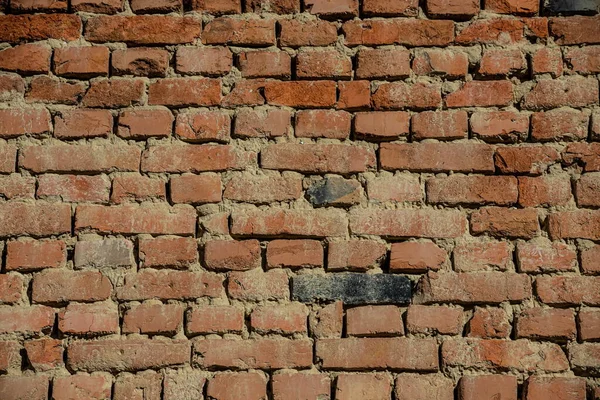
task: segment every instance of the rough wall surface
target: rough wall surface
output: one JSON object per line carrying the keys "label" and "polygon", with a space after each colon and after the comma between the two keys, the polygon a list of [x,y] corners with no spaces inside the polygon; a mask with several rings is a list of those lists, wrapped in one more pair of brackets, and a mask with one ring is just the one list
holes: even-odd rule
{"label": "rough wall surface", "polygon": [[174,0],[5,0],[0,17],[0,208],[0,400],[260,400],[543,400],[600,400],[600,20],[597,1],[425,0],[195,0],[189,5]]}

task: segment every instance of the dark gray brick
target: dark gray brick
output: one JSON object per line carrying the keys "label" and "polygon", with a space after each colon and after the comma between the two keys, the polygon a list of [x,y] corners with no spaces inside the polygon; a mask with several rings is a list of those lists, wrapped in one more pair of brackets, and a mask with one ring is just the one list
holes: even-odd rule
{"label": "dark gray brick", "polygon": [[347,304],[406,304],[410,302],[411,296],[411,281],[403,276],[386,274],[338,273],[326,275],[301,275],[292,278],[292,296],[294,300],[307,303],[318,301],[332,301],[341,300]]}
{"label": "dark gray brick", "polygon": [[332,205],[349,205],[359,202],[360,196],[361,195],[359,182],[354,180],[349,180],[339,177],[328,177],[315,183],[308,189],[306,193],[309,201],[315,206]]}
{"label": "dark gray brick", "polygon": [[558,13],[572,14],[583,13],[587,14],[594,13],[598,12],[600,5],[600,0],[545,0],[545,8],[547,12],[555,14]]}

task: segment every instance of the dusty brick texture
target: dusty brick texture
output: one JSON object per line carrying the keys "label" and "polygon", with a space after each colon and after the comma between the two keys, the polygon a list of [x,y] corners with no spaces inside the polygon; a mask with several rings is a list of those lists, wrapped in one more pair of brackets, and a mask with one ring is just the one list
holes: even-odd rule
{"label": "dusty brick texture", "polygon": [[591,0],[0,0],[0,400],[600,400],[600,3]]}

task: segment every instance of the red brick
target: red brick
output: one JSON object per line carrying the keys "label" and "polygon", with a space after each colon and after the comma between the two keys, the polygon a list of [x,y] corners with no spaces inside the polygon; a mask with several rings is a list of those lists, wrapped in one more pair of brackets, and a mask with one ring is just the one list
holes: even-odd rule
{"label": "red brick", "polygon": [[412,67],[413,71],[418,75],[437,75],[451,79],[461,78],[467,75],[468,71],[469,63],[468,57],[466,53],[451,50],[439,49],[427,49],[417,51],[414,57]]}
{"label": "red brick", "polygon": [[164,237],[150,239],[139,239],[139,258],[142,263],[141,267],[156,268],[154,267],[182,268],[186,268],[198,261],[198,244],[194,238]]}
{"label": "red brick", "polygon": [[175,400],[189,398],[187,399],[202,398],[205,383],[206,379],[202,371],[194,370],[192,371],[181,369],[179,370],[174,370],[166,371],[164,375],[163,388],[163,400]]}
{"label": "red brick", "polygon": [[323,248],[320,242],[315,240],[275,240],[268,243],[267,248],[267,268],[288,268],[311,267],[322,267],[324,254]]}
{"label": "red brick", "polygon": [[117,288],[117,299],[122,300],[130,300],[139,301],[153,298],[162,300],[175,299],[188,299],[200,297],[208,297],[215,298],[223,296],[223,277],[212,273],[200,273],[184,271],[145,269],[138,273],[133,273],[125,275],[124,284]]}
{"label": "red brick", "polygon": [[406,323],[408,332],[415,334],[427,334],[456,335],[462,333],[463,325],[463,312],[462,308],[456,308],[444,306],[434,306],[412,305],[408,308],[406,315]]}
{"label": "red brick", "polygon": [[67,363],[69,368],[74,371],[128,371],[143,370],[151,368],[159,368],[174,365],[181,365],[190,361],[190,346],[188,341],[180,340],[156,340],[136,338],[130,339],[123,338],[98,341],[85,341],[81,340],[71,342],[67,352]]}
{"label": "red brick", "polygon": [[463,45],[470,44],[488,44],[507,45],[519,42],[524,39],[524,23],[517,19],[501,18],[491,18],[487,19],[473,20],[456,35],[456,42]]}
{"label": "red brick", "polygon": [[198,340],[194,342],[194,352],[198,357],[194,359],[201,368],[212,367],[234,369],[266,369],[303,368],[312,366],[312,342],[307,339],[294,340],[279,338],[261,338],[244,340],[232,339],[212,339]]}
{"label": "red brick", "polygon": [[251,138],[256,138],[265,137],[269,138],[274,137],[285,136],[289,133],[291,125],[291,113],[286,110],[271,108],[267,109],[242,109],[237,112],[234,127],[234,137]]}
{"label": "red brick", "polygon": [[44,306],[33,305],[31,306],[16,308],[18,307],[0,306],[0,333],[14,333],[16,332],[31,335],[40,335],[40,333],[50,333],[54,323],[55,317],[54,309]]}
{"label": "red brick", "polygon": [[563,61],[562,54],[559,48],[548,48],[544,47],[535,52],[532,57],[532,70],[533,74],[542,74],[549,73],[555,78],[563,74]]}
{"label": "red brick", "polygon": [[2,223],[0,226],[0,237],[26,235],[36,237],[56,235],[71,232],[71,208],[69,204],[53,203],[38,201],[34,203],[12,202],[6,202],[0,203],[0,219]]}
{"label": "red brick", "polygon": [[16,341],[4,341],[0,343],[0,371],[5,372],[12,370],[20,370],[22,362],[20,352],[21,348],[21,344]]}
{"label": "red brick", "polygon": [[410,76],[410,51],[403,49],[389,48],[379,49],[360,49],[357,55],[358,67],[355,74],[358,79],[377,79],[404,78]]}
{"label": "red brick", "polygon": [[238,399],[257,400],[265,399],[267,395],[267,379],[263,373],[255,372],[230,373],[232,372],[218,373],[208,382],[207,394],[211,399],[220,400],[234,400]]}
{"label": "red brick", "polygon": [[160,179],[151,178],[137,174],[136,173],[114,176],[111,197],[111,203],[122,203],[139,201],[162,200],[166,200],[166,193],[165,182]]}
{"label": "red brick", "polygon": [[298,303],[292,303],[287,305],[261,306],[254,309],[251,315],[250,323],[253,330],[260,333],[278,333],[282,334],[307,333],[307,320],[308,310],[305,305]]}
{"label": "red brick", "polygon": [[113,391],[114,392],[113,399],[116,400],[126,400],[135,397],[138,393],[142,393],[142,396],[149,400],[158,400],[161,398],[162,386],[162,374],[154,371],[145,371],[136,375],[128,374],[121,374],[116,379]]}
{"label": "red brick", "polygon": [[144,140],[154,136],[160,138],[167,137],[171,134],[174,119],[169,109],[160,108],[136,109],[124,110],[119,114],[118,122],[117,135],[125,139],[139,139]]}
{"label": "red brick", "polygon": [[264,79],[247,79],[243,80],[239,80],[235,82],[231,90],[222,100],[221,105],[224,107],[253,106],[262,105],[266,103],[265,97],[263,95],[266,82]]}
{"label": "red brick", "polygon": [[552,80],[547,79],[539,81],[530,92],[525,95],[521,106],[526,109],[547,109],[556,108],[564,106],[575,107],[584,107],[598,103],[599,99],[599,84],[597,79],[578,76],[568,77],[568,78]]}
{"label": "red brick", "polygon": [[273,1],[269,0],[249,0],[246,4],[246,12],[252,12],[259,13],[270,12],[278,14],[293,14],[300,13],[300,0],[277,0]]}
{"label": "red brick", "polygon": [[253,301],[270,300],[287,299],[289,296],[289,281],[286,272],[280,269],[275,269],[264,272],[259,268],[248,271],[238,271],[229,273],[227,285],[227,291],[230,298],[245,301]]}
{"label": "red brick", "polygon": [[408,170],[416,172],[491,172],[495,171],[493,160],[494,149],[487,144],[473,143],[443,143],[426,142],[422,143],[415,143],[381,144],[380,149],[380,160],[381,168],[387,170]]}
{"label": "red brick", "polygon": [[342,301],[335,301],[335,302],[324,306],[313,313],[311,313],[310,320],[311,332],[315,338],[341,338],[344,321],[344,313]]}
{"label": "red brick", "polygon": [[480,62],[479,70],[478,72],[483,75],[503,75],[522,74],[527,72],[527,62],[522,52],[517,49],[489,49],[484,52]]}
{"label": "red brick", "polygon": [[558,141],[587,139],[589,122],[589,115],[579,111],[570,109],[559,109],[545,112],[540,112],[532,114],[532,131],[531,135],[533,140],[540,141],[549,141],[554,140]]}
{"label": "red brick", "polygon": [[295,118],[295,137],[305,137],[316,138],[320,137],[336,139],[347,139],[350,135],[352,115],[345,111],[321,110],[301,110],[296,113]]}
{"label": "red brick", "polygon": [[398,44],[417,47],[418,46],[444,46],[450,44],[454,39],[454,23],[451,21],[441,21],[417,19],[400,19],[390,19],[356,20],[345,22],[342,27],[343,32],[345,36],[345,41],[348,46],[356,46],[361,45],[372,46]]}
{"label": "red brick", "polygon": [[512,264],[512,246],[508,242],[480,240],[475,241],[458,243],[454,249],[453,255],[454,267],[456,271],[463,272],[470,272],[488,269],[506,271]]}
{"label": "red brick", "polygon": [[426,111],[418,114],[414,114],[411,121],[413,138],[418,140],[432,138],[430,139],[449,140],[466,138],[468,135],[468,114],[464,111]]}
{"label": "red brick", "polygon": [[584,304],[597,306],[600,305],[600,293],[595,289],[600,282],[600,277],[596,276],[541,276],[536,279],[536,288],[537,294],[542,302],[551,305],[569,305]]}
{"label": "red brick", "polygon": [[52,129],[50,114],[47,109],[43,108],[36,109],[32,108],[23,108],[21,109],[13,108],[0,110],[0,138],[12,138],[24,135],[41,135],[50,132]]}
{"label": "red brick", "polygon": [[15,168],[17,157],[17,148],[15,144],[8,144],[3,140],[0,144],[0,172],[4,173],[8,173],[15,172]]}
{"label": "red brick", "polygon": [[294,200],[301,197],[302,189],[302,180],[299,175],[292,173],[285,173],[282,175],[252,175],[248,173],[241,173],[233,176],[231,180],[225,185],[225,189],[223,194],[224,198],[242,202],[255,203],[269,203],[279,201]]}
{"label": "red brick", "polygon": [[520,242],[517,246],[517,255],[519,270],[521,272],[554,272],[573,271],[577,269],[577,254],[575,250],[569,246],[559,242],[537,241],[528,243]]}
{"label": "red brick", "polygon": [[111,78],[91,81],[90,87],[84,96],[81,104],[86,107],[100,107],[111,108],[128,107],[141,104],[145,91],[145,83],[139,79],[125,79]]}
{"label": "red brick", "polygon": [[512,369],[523,372],[537,372],[541,371],[554,372],[565,371],[570,367],[565,355],[559,345],[545,342],[541,343],[533,342],[523,339],[516,340],[482,339],[452,339],[442,342],[442,357],[446,366],[452,367],[497,369],[501,370]]}
{"label": "red brick", "polygon": [[600,207],[600,199],[598,195],[600,192],[600,174],[594,173],[581,175],[576,184],[575,191],[575,195],[577,200],[577,204],[581,207]]}
{"label": "red brick", "polygon": [[241,0],[194,0],[191,5],[193,10],[201,11],[208,14],[232,14],[241,13]]}
{"label": "red brick", "polygon": [[583,172],[589,172],[600,171],[600,143],[574,143],[566,145],[568,146],[563,150],[562,155],[563,162],[568,165],[576,163],[583,167]]}
{"label": "red brick", "polygon": [[584,273],[589,274],[595,274],[600,272],[600,263],[597,262],[598,259],[600,259],[600,246],[597,245],[581,251],[581,268]]}
{"label": "red brick", "polygon": [[231,122],[228,114],[218,111],[199,111],[192,113],[182,113],[178,114],[175,126],[175,133],[182,141],[197,142],[207,142],[211,141],[220,142],[228,142],[230,138]]}
{"label": "red brick", "polygon": [[366,306],[351,308],[346,311],[346,331],[348,336],[386,336],[390,335],[395,336],[400,335],[404,335],[404,329],[401,309],[391,305],[386,305],[382,306]]}
{"label": "red brick", "polygon": [[231,69],[233,62],[233,57],[231,51],[225,47],[208,47],[204,48],[190,47],[181,47],[177,49],[176,64],[176,70],[180,73],[190,75],[198,74],[210,76],[219,76],[227,74]]}
{"label": "red brick", "polygon": [[333,107],[336,102],[336,85],[334,81],[290,81],[286,82],[272,81],[268,81],[264,88],[264,95],[267,103],[271,105],[284,106],[298,108],[326,108]]}
{"label": "red brick", "polygon": [[44,240],[42,241],[10,241],[6,243],[6,261],[5,265],[7,271],[16,270],[25,271],[29,271],[46,268],[60,268],[65,266],[67,257],[66,252],[66,245],[63,241],[57,240]]}
{"label": "red brick", "polygon": [[559,161],[560,157],[559,153],[554,148],[547,146],[523,146],[519,147],[501,147],[497,148],[495,156],[495,164],[501,173],[510,174],[531,174],[538,175],[548,170],[548,167]]}
{"label": "red brick", "polygon": [[552,35],[556,37],[556,43],[560,45],[598,44],[600,43],[600,24],[598,24],[600,17],[598,16],[591,17],[585,16],[569,16],[571,17],[559,18],[550,18],[550,28]]}
{"label": "red brick", "polygon": [[367,16],[380,16],[384,17],[399,16],[417,16],[418,10],[418,1],[414,0],[386,1],[388,0],[364,0],[362,7],[362,13]]}
{"label": "red brick", "polygon": [[316,46],[325,46],[330,45],[336,42],[338,36],[337,32],[337,28],[334,23],[321,20],[316,20],[304,21],[296,19],[283,19],[277,22],[281,29],[279,40],[280,46],[287,47]]}
{"label": "red brick", "polygon": [[145,151],[142,157],[141,170],[144,172],[168,172],[175,173],[190,172],[221,171],[231,169],[242,169],[248,166],[256,163],[256,153],[237,149],[232,146],[220,145],[192,145],[184,146],[158,145],[151,147]]}
{"label": "red brick", "polygon": [[539,2],[535,0],[487,0],[485,4],[485,10],[501,14],[521,14],[525,15],[536,14],[539,10]]}
{"label": "red brick", "polygon": [[140,0],[132,0],[131,5],[132,11],[135,13],[158,13],[181,12],[182,10],[182,0],[154,0],[150,1]]}
{"label": "red brick", "polygon": [[328,2],[324,2],[316,0],[305,0],[304,3],[306,10],[310,13],[326,18],[350,18],[358,15],[359,4],[358,0],[339,0]]}
{"label": "red brick", "polygon": [[423,375],[419,374],[402,373],[397,376],[395,382],[395,390],[394,392],[396,400],[428,400],[432,399],[441,400],[454,400],[454,382],[450,379],[441,374],[427,374]]}
{"label": "red brick", "polygon": [[393,272],[399,272],[412,273],[430,270],[437,270],[441,268],[445,262],[447,257],[446,251],[435,244],[430,242],[402,242],[398,243],[393,243],[391,247],[390,262],[389,269]]}
{"label": "red brick", "polygon": [[456,211],[440,210],[397,209],[399,210],[355,210],[350,213],[350,229],[353,234],[364,235],[378,235],[390,237],[417,237],[440,238],[448,238],[461,236],[466,231],[466,217],[461,213]]}
{"label": "red brick", "polygon": [[204,252],[204,263],[208,270],[226,271],[230,270],[239,271],[243,271],[261,267],[262,261],[260,243],[256,240],[246,240],[242,241],[230,240],[212,240],[205,243]]}
{"label": "red brick", "polygon": [[526,308],[517,317],[515,326],[516,330],[516,336],[520,338],[530,338],[546,340],[572,340],[576,338],[576,329],[574,312],[571,310],[536,308]]}
{"label": "red brick", "polygon": [[571,211],[559,212],[551,214],[548,219],[549,225],[549,232],[552,239],[562,239],[577,238],[595,240],[600,240],[600,211],[584,210]]}
{"label": "red brick", "polygon": [[69,105],[76,105],[85,92],[85,84],[82,82],[66,82],[46,76],[36,76],[30,81],[28,90],[25,97],[27,102],[40,102],[54,104],[59,103]]}
{"label": "red brick", "polygon": [[76,210],[75,230],[79,232],[88,230],[105,233],[136,234],[141,233],[191,235],[195,234],[196,213],[192,206],[178,205],[171,207],[161,204],[140,206],[136,205],[125,204],[116,206],[86,205],[79,205]]}
{"label": "red brick", "polygon": [[527,381],[524,391],[526,396],[525,400],[539,400],[546,399],[551,396],[557,396],[562,400],[584,400],[586,397],[586,383],[584,379],[579,377],[549,377],[531,376]]}
{"label": "red brick", "polygon": [[0,51],[0,69],[4,70],[17,72],[21,74],[44,74],[49,72],[50,66],[50,61],[52,50],[47,46],[36,44],[23,44]]}
{"label": "red brick", "polygon": [[184,307],[179,304],[160,304],[144,303],[142,304],[133,306],[125,311],[122,329],[123,333],[160,334],[170,336],[176,334],[183,325],[183,315]]}
{"label": "red brick", "polygon": [[463,376],[460,381],[459,386],[459,400],[475,400],[485,398],[492,398],[511,400],[517,400],[517,377],[508,375],[482,375],[478,376]]}
{"label": "red brick", "polygon": [[527,139],[529,130],[529,116],[511,111],[488,111],[484,112],[476,112],[471,115],[470,122],[471,131],[473,135],[485,141],[492,142],[506,142],[510,143]]}
{"label": "red brick", "polygon": [[511,176],[463,176],[454,174],[447,177],[439,178],[434,177],[427,180],[426,187],[428,203],[465,204],[489,204],[508,205],[516,203],[519,195],[516,178]]}
{"label": "red brick", "polygon": [[338,82],[338,101],[336,107],[339,109],[355,109],[370,108],[370,81],[364,81],[356,80],[354,81],[342,81]]}
{"label": "red brick", "polygon": [[565,56],[565,60],[571,67],[573,71],[584,74],[592,74],[600,72],[600,47],[571,48],[567,50]]}
{"label": "red brick", "polygon": [[421,371],[438,371],[438,346],[434,339],[400,338],[346,338],[344,339],[322,339],[317,341],[316,350],[316,356],[323,362],[322,369],[361,369],[376,370],[395,369]]}
{"label": "red brick", "polygon": [[486,303],[497,304],[505,301],[516,302],[528,299],[531,295],[531,281],[529,276],[522,274],[495,272],[485,272],[474,274],[470,273],[430,272],[423,276],[419,282],[416,297],[414,303],[419,304],[450,302],[469,304],[474,303]]}
{"label": "red brick", "polygon": [[519,177],[519,204],[524,207],[546,205],[548,206],[563,205],[567,204],[571,198],[571,184],[568,176],[550,175],[546,175],[538,177]]}
{"label": "red brick", "polygon": [[73,110],[66,110],[55,116],[54,121],[55,125],[54,130],[55,137],[62,139],[76,139],[83,138],[106,137],[113,132],[113,117],[109,110],[97,110],[75,109]]}
{"label": "red brick", "polygon": [[445,16],[458,18],[463,17],[468,18],[477,15],[480,9],[479,2],[475,0],[454,0],[450,1],[440,0],[427,0],[427,14],[434,17],[440,17]]}
{"label": "red brick", "polygon": [[48,399],[49,383],[49,379],[47,376],[37,375],[30,375],[28,376],[4,376],[0,377],[0,386],[2,389],[2,395],[5,400],[44,400]]}
{"label": "red brick", "polygon": [[4,42],[16,43],[24,41],[34,41],[50,39],[56,39],[68,41],[75,40],[79,38],[82,28],[82,23],[80,17],[76,15],[62,14],[38,14],[34,15],[4,15],[0,16],[0,40]]}
{"label": "red brick", "polygon": [[85,302],[90,302],[106,300],[110,297],[112,289],[112,285],[108,277],[97,271],[71,271],[70,270],[46,270],[34,276],[32,288],[32,300],[37,303],[60,303],[72,301]]}
{"label": "red brick", "polygon": [[161,44],[165,45],[186,43],[190,43],[200,36],[201,30],[201,21],[192,17],[158,16],[97,16],[89,19],[86,24],[85,38],[92,42],[124,42],[136,45],[154,45]]}
{"label": "red brick", "polygon": [[390,375],[383,373],[367,374],[369,373],[356,373],[354,374],[342,374],[337,376],[336,383],[336,389],[335,396],[336,400],[358,400],[368,398],[386,399],[390,397],[392,390],[392,378]]}
{"label": "red brick", "polygon": [[513,87],[511,82],[506,80],[498,81],[471,81],[467,82],[459,89],[445,96],[445,101],[446,105],[451,108],[460,107],[476,107],[503,106],[510,105],[513,101]]}
{"label": "red brick", "polygon": [[28,176],[23,176],[20,174],[11,174],[9,175],[0,176],[0,195],[8,200],[15,199],[23,199],[28,198],[33,199],[35,194],[35,189],[36,181],[34,177]]}
{"label": "red brick", "polygon": [[369,199],[379,202],[395,201],[400,202],[410,201],[413,202],[423,200],[423,195],[418,177],[411,175],[402,174],[393,176],[382,176],[367,180],[367,191]]}
{"label": "red brick", "polygon": [[502,308],[484,308],[476,307],[473,316],[468,325],[468,337],[493,338],[506,338],[510,335],[512,326],[506,311]]}
{"label": "red brick", "polygon": [[[0,75],[0,101],[6,102],[13,101],[18,99],[22,99],[25,91],[25,86],[23,78],[15,74],[7,74],[5,75]],[[30,91],[31,93],[31,88],[34,82],[38,80],[37,78],[33,78],[30,84]],[[28,99],[30,94],[28,93]]]}
{"label": "red brick", "polygon": [[32,365],[33,369],[37,372],[49,371],[63,366],[63,349],[62,340],[58,340],[49,338],[43,338],[36,340],[26,341],[24,345],[29,363]]}
{"label": "red brick", "polygon": [[600,339],[600,309],[596,308],[582,308],[578,314],[579,338],[584,341],[592,340],[596,340]]}
{"label": "red brick", "polygon": [[116,305],[105,303],[83,304],[79,304],[71,303],[64,310],[58,313],[58,330],[64,334],[87,336],[93,336],[119,333],[119,311]]}
{"label": "red brick", "polygon": [[291,64],[291,58],[289,54],[283,51],[266,51],[253,51],[241,53],[238,57],[239,68],[243,77],[250,78],[265,78],[269,77],[276,78],[290,78],[292,69]]}
{"label": "red brick", "polygon": [[71,6],[74,11],[83,12],[97,13],[110,14],[114,14],[119,12],[123,10],[123,3],[118,0],[71,0]]}
{"label": "red brick", "polygon": [[274,45],[276,40],[275,35],[275,21],[271,19],[253,19],[245,20],[228,17],[219,17],[209,22],[204,28],[202,35],[202,40],[204,44],[224,44],[238,46],[267,46]]}
{"label": "red brick", "polygon": [[215,306],[201,305],[195,306],[187,312],[187,318],[186,331],[188,335],[202,334],[225,333],[239,333],[243,330],[244,324],[244,309],[232,306]]}
{"label": "red brick", "polygon": [[372,149],[366,147],[352,146],[341,144],[305,144],[282,143],[270,145],[261,151],[261,166],[266,169],[287,170],[316,173],[335,173],[344,174],[362,172],[375,166],[375,155]]}
{"label": "red brick", "polygon": [[578,372],[590,372],[597,375],[598,367],[600,363],[600,344],[594,343],[585,343],[581,344],[573,343],[568,346],[569,357],[573,369]]}
{"label": "red brick", "polygon": [[437,108],[441,102],[441,89],[439,84],[431,83],[422,83],[408,84],[404,82],[394,82],[390,83],[382,83],[372,95],[372,101],[373,107],[377,110],[402,109],[411,109],[420,110]]}
{"label": "red brick", "polygon": [[540,230],[537,210],[532,208],[524,209],[513,209],[497,207],[486,207],[478,210],[471,214],[471,233],[478,234],[486,233],[492,236],[503,237],[531,238],[537,235]]}
{"label": "red brick", "polygon": [[22,296],[23,283],[23,279],[21,275],[15,274],[2,274],[0,277],[0,289],[2,289],[0,292],[0,303],[4,303],[9,304],[18,302]]}
{"label": "red brick", "polygon": [[61,11],[67,11],[68,3],[67,1],[41,0],[12,0],[10,6],[11,10],[19,12],[36,11],[44,11],[48,12]]}
{"label": "red brick", "polygon": [[221,81],[218,79],[202,78],[198,79],[184,78],[165,78],[151,83],[149,87],[148,98],[148,104],[153,105],[162,105],[174,107],[199,106],[212,106],[219,105],[221,98]]}
{"label": "red brick", "polygon": [[367,140],[394,140],[401,136],[407,136],[409,132],[410,116],[408,112],[398,111],[384,111],[380,112],[360,112],[355,114],[354,125],[354,131],[357,137]]}
{"label": "red brick", "polygon": [[169,54],[166,50],[149,48],[129,48],[127,49],[118,49],[112,52],[111,61],[112,73],[115,75],[129,75],[155,77],[164,77],[169,64]]}
{"label": "red brick", "polygon": [[327,271],[348,270],[365,271],[379,266],[383,260],[386,254],[386,247],[384,243],[366,240],[352,240],[348,241],[337,241],[329,243],[327,255]]}
{"label": "red brick", "polygon": [[109,48],[102,46],[89,46],[85,47],[67,47],[55,49],[53,59],[54,73],[60,76],[84,78],[88,78],[96,76],[104,76],[108,75],[109,65]]}
{"label": "red brick", "polygon": [[331,392],[331,381],[328,375],[315,373],[298,373],[294,372],[281,372],[273,374],[271,382],[273,395],[273,400],[317,399],[321,398],[328,399]]}

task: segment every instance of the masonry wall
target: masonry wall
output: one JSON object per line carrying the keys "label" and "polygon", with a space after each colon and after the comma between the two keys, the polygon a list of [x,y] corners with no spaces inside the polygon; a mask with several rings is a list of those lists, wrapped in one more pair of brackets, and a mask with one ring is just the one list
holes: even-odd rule
{"label": "masonry wall", "polygon": [[182,5],[178,0],[4,0],[0,22],[0,400],[547,400],[599,400],[600,396],[600,21],[597,1],[425,0],[196,0]]}

